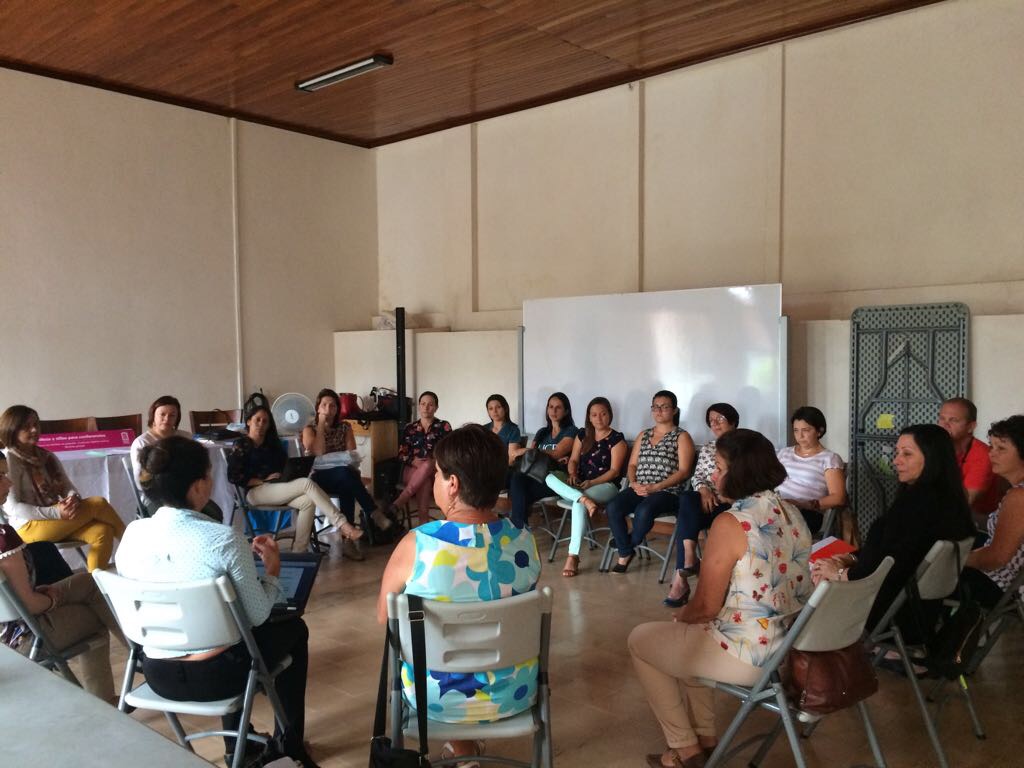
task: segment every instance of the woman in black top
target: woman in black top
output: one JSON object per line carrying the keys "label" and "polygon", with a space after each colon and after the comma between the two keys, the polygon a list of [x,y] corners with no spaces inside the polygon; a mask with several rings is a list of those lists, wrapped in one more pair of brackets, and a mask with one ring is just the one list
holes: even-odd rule
{"label": "woman in black top", "polygon": [[[561,464],[567,463],[573,447],[573,443],[577,430],[573,420],[571,405],[567,396],[561,392],[555,392],[549,398],[546,405],[545,426],[535,434],[530,447],[546,453],[551,459]],[[553,495],[552,491],[543,483],[514,470],[509,479],[509,499],[511,504],[510,519],[516,526],[522,528],[526,526],[530,506],[541,499]],[[510,446],[509,451],[510,460],[516,462],[528,449]]]}
{"label": "woman in black top", "polygon": [[[891,555],[895,561],[880,590],[870,613],[867,626],[873,628],[915,572],[934,543],[940,540],[959,541],[975,534],[951,439],[946,431],[937,425],[926,424],[907,427],[900,432],[893,463],[900,485],[892,505],[870,528],[861,550],[857,554],[816,561],[813,571],[814,580],[855,580],[870,575],[885,557]],[[912,611],[901,611],[896,619],[908,642],[920,641]]]}

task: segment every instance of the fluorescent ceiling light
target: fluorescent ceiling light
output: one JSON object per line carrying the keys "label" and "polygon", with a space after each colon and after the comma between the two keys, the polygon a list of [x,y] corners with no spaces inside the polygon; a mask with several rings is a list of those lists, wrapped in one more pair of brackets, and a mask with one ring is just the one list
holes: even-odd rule
{"label": "fluorescent ceiling light", "polygon": [[367,72],[393,64],[393,57],[385,54],[374,54],[373,56],[346,65],[302,81],[296,83],[296,88],[303,91],[312,92],[350,78],[363,74]]}

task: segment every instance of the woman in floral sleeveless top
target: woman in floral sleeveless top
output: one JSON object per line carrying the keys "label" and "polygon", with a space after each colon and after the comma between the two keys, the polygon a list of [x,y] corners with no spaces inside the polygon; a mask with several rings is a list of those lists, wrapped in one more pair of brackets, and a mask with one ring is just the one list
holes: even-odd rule
{"label": "woman in floral sleeveless top", "polygon": [[664,733],[668,751],[647,756],[651,766],[698,768],[717,743],[712,690],[699,684],[698,677],[739,685],[751,685],[760,677],[762,667],[783,641],[788,619],[802,608],[813,590],[808,565],[811,536],[799,511],[772,491],[785,479],[785,471],[776,458],[773,446],[762,434],[741,428],[722,435],[716,443],[716,472],[713,478],[721,498],[734,501],[731,508],[717,517],[709,534],[698,585],[690,602],[673,615],[673,622],[654,622],[635,627],[628,640],[636,672]]}
{"label": "woman in floral sleeveless top", "polygon": [[[383,624],[387,619],[386,597],[389,592],[404,592],[435,600],[467,602],[498,600],[535,589],[541,566],[533,534],[498,517],[492,509],[505,480],[508,450],[494,432],[480,425],[465,425],[440,440],[433,451],[437,470],[433,484],[433,498],[447,519],[423,524],[406,535],[395,549],[383,574],[378,605],[378,620]],[[535,658],[517,666],[475,674],[427,673],[427,710],[429,719],[452,723],[485,722],[509,717],[529,709],[536,699],[538,665]],[[409,704],[416,707],[413,672],[407,664],[402,671],[404,695]],[[476,755],[476,743],[469,741],[446,744],[448,756]]]}

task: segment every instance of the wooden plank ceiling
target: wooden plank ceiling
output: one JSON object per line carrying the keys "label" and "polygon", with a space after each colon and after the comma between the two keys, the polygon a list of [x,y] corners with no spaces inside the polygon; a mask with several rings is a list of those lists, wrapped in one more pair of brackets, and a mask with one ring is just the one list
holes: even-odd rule
{"label": "wooden plank ceiling", "polygon": [[[925,4],[933,0],[423,0],[1,0],[0,5],[0,66],[51,76],[365,146],[374,146],[612,86],[747,48]],[[310,94],[295,90],[295,82],[378,52],[393,55],[395,64]]]}

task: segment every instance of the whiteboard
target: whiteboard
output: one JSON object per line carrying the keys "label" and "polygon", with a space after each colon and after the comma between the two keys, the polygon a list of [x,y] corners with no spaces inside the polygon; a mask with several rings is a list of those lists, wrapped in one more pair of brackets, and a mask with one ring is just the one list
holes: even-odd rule
{"label": "whiteboard", "polygon": [[728,401],[740,412],[740,425],[763,433],[777,446],[785,445],[788,428],[786,396],[786,325],[781,313],[781,284],[532,300],[524,302],[523,376],[524,428],[532,432],[543,426],[547,398],[556,390],[568,394],[577,426],[584,425],[586,404],[596,395],[608,397],[614,409],[613,426],[631,439],[652,423],[649,409],[652,395],[661,388],[674,391],[678,398],[682,425],[699,445],[711,437],[703,419],[708,404]]}

